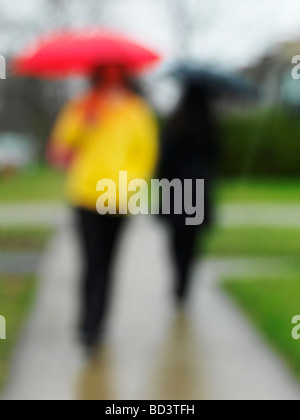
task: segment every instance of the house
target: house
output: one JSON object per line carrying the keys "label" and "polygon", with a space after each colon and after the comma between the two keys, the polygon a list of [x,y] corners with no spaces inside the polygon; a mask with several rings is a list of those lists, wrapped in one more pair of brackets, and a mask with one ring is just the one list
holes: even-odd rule
{"label": "house", "polygon": [[257,84],[263,90],[263,100],[266,105],[283,104],[294,107],[300,107],[300,80],[296,80],[293,77],[292,72],[295,65],[292,61],[295,56],[300,55],[300,40],[286,42],[277,46],[253,65],[243,69],[243,74]]}
{"label": "house", "polygon": [[25,136],[13,133],[2,133],[0,136],[0,173],[17,170],[22,168],[26,166],[33,161],[35,155],[34,148],[34,144],[33,140]]}

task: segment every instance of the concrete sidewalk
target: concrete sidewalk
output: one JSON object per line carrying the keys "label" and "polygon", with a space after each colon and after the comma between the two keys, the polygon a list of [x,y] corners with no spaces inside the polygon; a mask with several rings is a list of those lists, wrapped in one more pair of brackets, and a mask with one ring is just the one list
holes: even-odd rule
{"label": "concrete sidewalk", "polygon": [[[278,226],[294,228],[295,227],[300,227],[300,206],[278,203],[258,203],[249,204],[222,204],[217,209],[217,215],[218,225],[226,227],[251,226]],[[0,219],[5,226],[27,225],[32,226],[49,225],[59,227],[68,222],[69,214],[69,208],[60,202],[38,203],[29,203],[0,204]]]}
{"label": "concrete sidewalk", "polygon": [[4,400],[29,399],[39,400],[100,399],[237,399],[300,400],[300,388],[276,353],[268,347],[239,311],[217,287],[221,265],[209,260],[195,269],[192,300],[186,314],[176,314],[170,294],[172,283],[172,272],[168,255],[166,233],[153,217],[132,218],[124,234],[115,271],[115,290],[109,332],[106,345],[102,349],[97,360],[87,364],[75,342],[74,333],[77,318],[78,252],[71,227],[66,226],[55,239],[46,255],[40,270],[41,284],[39,298],[15,356],[11,377],[4,395]]}
{"label": "concrete sidewalk", "polygon": [[30,252],[1,252],[0,259],[1,274],[22,274],[35,273],[40,262],[41,258],[41,253],[32,251]]}
{"label": "concrete sidewalk", "polygon": [[15,203],[9,204],[1,203],[0,208],[0,219],[2,222],[2,226],[43,226],[47,225],[57,227],[68,223],[69,215],[68,207],[59,202],[31,203],[21,203]]}

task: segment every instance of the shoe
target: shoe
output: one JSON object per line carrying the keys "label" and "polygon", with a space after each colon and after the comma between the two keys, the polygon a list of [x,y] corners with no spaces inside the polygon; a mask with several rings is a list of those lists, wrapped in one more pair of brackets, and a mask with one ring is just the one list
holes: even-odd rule
{"label": "shoe", "polygon": [[90,334],[88,335],[84,335],[81,340],[84,347],[87,358],[91,358],[95,356],[100,346],[101,342],[100,336],[97,334]]}
{"label": "shoe", "polygon": [[175,298],[177,307],[180,308],[184,308],[186,306],[188,298],[188,295],[186,291],[181,290],[177,290],[175,294]]}
{"label": "shoe", "polygon": [[93,354],[100,347],[101,343],[103,340],[104,333],[104,329],[103,327],[99,327],[94,331],[90,331],[88,332],[81,329],[81,333],[80,340],[86,350],[87,354]]}

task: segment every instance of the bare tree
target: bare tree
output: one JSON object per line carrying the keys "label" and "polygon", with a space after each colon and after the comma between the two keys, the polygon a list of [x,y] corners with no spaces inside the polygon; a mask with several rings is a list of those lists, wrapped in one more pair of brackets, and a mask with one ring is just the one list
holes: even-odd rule
{"label": "bare tree", "polygon": [[215,2],[212,0],[206,2],[199,0],[164,0],[164,5],[170,20],[170,24],[173,38],[176,45],[177,55],[186,57],[191,55],[191,50],[194,38],[200,33],[204,33],[208,26],[212,23],[214,16]]}

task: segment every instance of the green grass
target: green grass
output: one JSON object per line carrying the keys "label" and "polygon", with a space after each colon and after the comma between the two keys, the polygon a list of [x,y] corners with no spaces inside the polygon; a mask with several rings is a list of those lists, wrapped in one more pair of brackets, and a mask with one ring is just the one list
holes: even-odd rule
{"label": "green grass", "polygon": [[207,240],[205,244],[205,251],[209,256],[222,257],[241,257],[246,256],[250,257],[263,256],[294,256],[298,257],[300,254],[300,229],[273,228],[263,227],[247,227],[243,228],[216,228],[207,236]]}
{"label": "green grass", "polygon": [[300,315],[300,274],[298,271],[297,275],[287,277],[280,279],[267,281],[263,278],[249,279],[245,278],[241,279],[232,278],[224,280],[223,287],[228,294],[235,300],[252,322],[265,337],[282,355],[293,373],[300,379],[300,341],[293,340],[291,335],[293,327],[292,322],[292,318],[296,315]]}
{"label": "green grass", "polygon": [[0,203],[31,201],[53,201],[62,200],[64,196],[64,177],[62,173],[43,165],[35,165],[16,174],[6,177],[0,177]]}
{"label": "green grass", "polygon": [[7,379],[9,372],[14,349],[18,341],[21,332],[34,300],[36,289],[36,282],[33,276],[22,276],[18,275],[14,276],[8,276],[0,275],[0,314],[6,318],[6,341],[0,341],[0,392],[2,391]]}
{"label": "green grass", "polygon": [[[34,165],[29,168],[9,177],[0,177],[0,203],[31,201],[56,201],[64,199],[64,174],[44,165]],[[300,179],[286,179],[282,178],[276,179],[259,179],[235,178],[221,181],[217,190],[217,197],[219,202],[244,203],[263,202],[283,202],[291,204],[300,203]]]}
{"label": "green grass", "polygon": [[39,251],[43,249],[46,245],[54,231],[52,228],[42,227],[30,227],[26,226],[22,227],[8,227],[8,228],[0,226],[0,251],[20,251],[24,250],[29,251]]}
{"label": "green grass", "polygon": [[[6,382],[10,367],[10,364],[14,349],[17,343],[18,338],[28,314],[34,300],[36,287],[36,279],[31,275],[6,275],[0,274],[0,315],[6,317],[7,327],[7,341],[0,341],[0,393]],[[53,232],[52,228],[20,227],[10,227],[8,228],[0,227],[0,252],[31,251],[39,251],[43,250]]]}
{"label": "green grass", "polygon": [[218,191],[217,197],[219,202],[242,203],[271,203],[269,202],[292,204],[300,204],[300,179],[286,179],[282,178],[276,179],[254,179],[234,179],[221,182]]}

